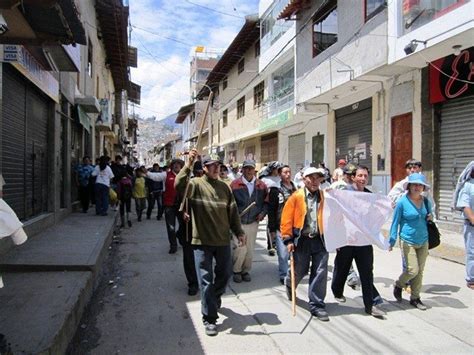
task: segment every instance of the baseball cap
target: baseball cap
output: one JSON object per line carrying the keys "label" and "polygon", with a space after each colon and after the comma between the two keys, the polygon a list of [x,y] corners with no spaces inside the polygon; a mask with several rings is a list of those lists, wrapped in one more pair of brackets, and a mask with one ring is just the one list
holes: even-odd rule
{"label": "baseball cap", "polygon": [[303,177],[306,177],[313,174],[318,174],[323,177],[327,174],[326,173],[324,169],[322,168],[309,167],[305,169],[303,173]]}
{"label": "baseball cap", "polygon": [[345,159],[341,159],[338,161],[338,165],[344,164],[345,165],[346,164],[346,160]]}
{"label": "baseball cap", "polygon": [[220,158],[216,155],[214,154],[210,154],[212,155],[207,155],[203,157],[202,162],[203,165],[208,165],[212,164],[217,163],[221,164]]}
{"label": "baseball cap", "polygon": [[352,175],[356,172],[357,168],[355,165],[351,164],[347,164],[343,169],[343,173],[348,175]]}
{"label": "baseball cap", "polygon": [[256,166],[256,164],[254,160],[245,160],[242,165],[242,168],[248,167],[252,167],[255,168]]}

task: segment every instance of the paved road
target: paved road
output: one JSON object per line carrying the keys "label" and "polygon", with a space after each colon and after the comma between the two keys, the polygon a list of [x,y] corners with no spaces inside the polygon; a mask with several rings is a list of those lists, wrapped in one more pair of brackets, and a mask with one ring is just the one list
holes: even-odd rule
{"label": "paved road", "polygon": [[146,220],[123,231],[112,247],[101,283],[83,319],[75,339],[70,348],[73,354],[91,353],[96,354],[193,354],[206,353],[210,354],[269,353],[273,354],[306,353],[474,353],[474,293],[466,288],[463,279],[464,266],[430,256],[427,262],[422,297],[429,309],[425,312],[412,308],[407,301],[397,305],[391,294],[393,281],[399,274],[401,264],[399,250],[391,253],[375,250],[375,284],[386,301],[382,307],[388,313],[384,321],[365,315],[360,291],[346,290],[347,303],[339,305],[328,291],[327,301],[331,321],[325,324],[309,316],[307,301],[307,279],[297,288],[298,306],[296,318],[291,316],[290,305],[286,298],[283,286],[278,285],[276,257],[266,256],[264,226],[260,229],[251,283],[231,284],[223,300],[218,327],[220,334],[216,337],[206,337],[201,321],[199,297],[188,297],[181,261],[182,251],[169,256],[164,221]]}

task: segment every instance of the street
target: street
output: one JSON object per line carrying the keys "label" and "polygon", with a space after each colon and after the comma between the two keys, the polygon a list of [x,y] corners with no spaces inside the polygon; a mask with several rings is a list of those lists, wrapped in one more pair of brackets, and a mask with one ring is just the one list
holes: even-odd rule
{"label": "street", "polygon": [[[330,322],[322,323],[309,315],[307,300],[307,277],[297,289],[297,316],[292,318],[290,302],[286,298],[284,287],[279,284],[277,273],[277,258],[268,256],[266,250],[265,225],[261,223],[250,283],[235,284],[231,281],[223,302],[218,323],[219,334],[215,337],[206,336],[201,321],[199,296],[188,297],[182,262],[182,250],[169,256],[165,223],[154,218],[138,223],[134,217],[133,226],[122,231],[112,244],[100,283],[81,321],[74,339],[69,348],[69,354],[166,354],[203,353],[214,354],[265,353],[278,354],[301,353],[472,353],[474,344],[473,292],[465,286],[463,265],[433,257],[428,258],[421,297],[429,309],[423,312],[410,306],[406,293],[402,304],[395,303],[392,293],[392,284],[402,268],[399,249],[390,253],[375,249],[374,273],[376,286],[384,299],[383,309],[388,313],[383,321],[364,314],[360,290],[345,289],[346,303],[338,305],[331,293],[329,285],[326,299]],[[330,255],[330,282],[334,255]]]}

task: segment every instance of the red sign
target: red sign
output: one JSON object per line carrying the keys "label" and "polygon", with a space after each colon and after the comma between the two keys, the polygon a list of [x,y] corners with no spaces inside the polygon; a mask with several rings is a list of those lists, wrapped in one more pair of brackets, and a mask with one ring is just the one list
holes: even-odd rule
{"label": "red sign", "polygon": [[453,55],[439,59],[430,63],[429,69],[430,91],[430,103],[433,104],[460,97],[470,95],[474,95],[474,47],[463,50],[458,56]]}

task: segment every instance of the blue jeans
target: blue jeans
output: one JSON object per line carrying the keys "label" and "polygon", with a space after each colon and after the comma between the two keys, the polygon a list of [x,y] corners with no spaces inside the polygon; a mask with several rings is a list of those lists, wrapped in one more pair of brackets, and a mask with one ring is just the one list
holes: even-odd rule
{"label": "blue jeans", "polygon": [[278,258],[278,268],[279,276],[280,280],[284,280],[288,272],[288,263],[289,255],[288,251],[287,246],[285,246],[281,237],[280,231],[276,231],[275,244],[277,252]]}
{"label": "blue jeans", "polygon": [[194,245],[194,255],[196,270],[201,297],[201,311],[203,316],[203,320],[214,324],[218,317],[217,311],[220,304],[220,298],[224,293],[232,272],[232,261],[230,245],[226,246],[212,246]]}
{"label": "blue jeans", "polygon": [[[304,237],[300,237],[294,251],[295,277],[295,285],[297,286],[304,276],[307,275],[311,263],[311,270],[309,280],[308,294],[310,310],[313,313],[320,309],[325,309],[325,305],[324,300],[326,295],[328,271],[328,254],[319,237],[312,238]],[[286,279],[286,286],[291,288],[291,280],[290,269]]]}
{"label": "blue jeans", "polygon": [[464,237],[466,253],[466,280],[468,284],[474,284],[474,227],[468,224],[465,224],[464,229]]}
{"label": "blue jeans", "polygon": [[109,205],[109,187],[105,185],[100,183],[96,183],[95,186],[96,208],[96,214],[103,215],[107,213]]}

